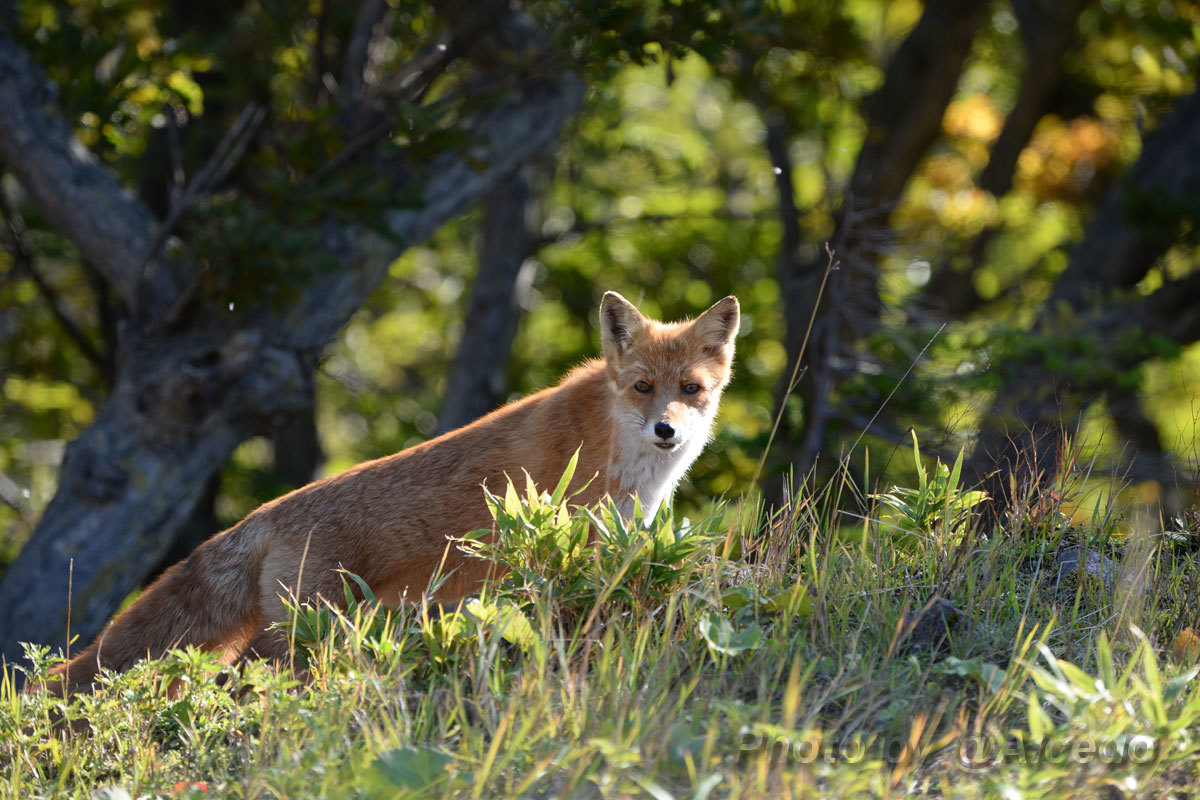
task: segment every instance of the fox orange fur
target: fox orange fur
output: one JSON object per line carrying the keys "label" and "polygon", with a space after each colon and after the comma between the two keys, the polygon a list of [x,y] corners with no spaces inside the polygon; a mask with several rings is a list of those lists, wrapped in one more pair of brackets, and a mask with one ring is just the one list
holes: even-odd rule
{"label": "fox orange fur", "polygon": [[575,368],[557,385],[503,407],[469,425],[422,444],[313,483],[262,506],[233,527],[211,538],[160,578],[85,650],[56,670],[50,683],[69,693],[89,687],[101,668],[125,670],[141,659],[158,657],[173,647],[192,645],[223,652],[227,664],[253,657],[281,660],[287,655],[287,638],[271,624],[287,618],[282,596],[343,598],[341,568],[361,576],[381,600],[392,605],[425,590],[439,565],[450,578],[438,589],[437,600],[452,601],[472,591],[487,574],[490,565],[448,546],[447,539],[492,526],[481,485],[495,487],[526,470],[538,486],[553,486],[578,448],[579,459],[572,490],[588,484],[575,500],[588,505],[610,495],[628,516],[635,494],[651,512],[668,496],[708,441],[721,394],[729,381],[739,318],[738,299],[726,296],[693,321],[666,324],[646,319],[622,296],[609,291],[600,306],[603,357]]}

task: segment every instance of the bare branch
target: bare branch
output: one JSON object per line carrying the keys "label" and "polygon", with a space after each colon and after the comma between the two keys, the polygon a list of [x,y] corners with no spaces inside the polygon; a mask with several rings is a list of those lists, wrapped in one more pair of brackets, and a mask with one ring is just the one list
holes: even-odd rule
{"label": "bare branch", "polygon": [[1077,38],[1077,22],[1079,15],[1090,0],[1057,0],[1041,11],[1034,2],[1021,19],[1022,29],[1026,34],[1026,64],[1017,98],[990,153],[988,162],[980,176],[979,187],[995,195],[1005,195],[1010,188],[1018,157],[1030,138],[1037,123],[1047,111],[1050,99],[1062,76],[1061,59]]}
{"label": "bare branch", "polygon": [[360,98],[372,71],[371,62],[372,44],[379,31],[386,29],[386,21],[390,15],[390,7],[386,0],[363,0],[356,16],[351,36],[344,59],[340,91],[344,100]]}
{"label": "bare branch", "polygon": [[866,101],[864,110],[868,126],[867,135],[850,183],[850,190],[860,208],[890,211],[920,160],[940,132],[944,111],[957,87],[962,68],[977,32],[987,18],[990,8],[988,3],[963,3],[956,0],[932,0],[926,4],[920,20],[888,63],[883,86]]}
{"label": "bare branch", "polygon": [[[167,217],[161,225],[142,266],[144,271],[160,253],[178,222],[193,203],[217,185],[240,158],[266,114],[266,110],[253,103],[244,109],[206,162],[173,203]],[[148,327],[153,330],[172,325],[183,311],[195,298],[202,276],[195,276],[186,288],[175,296],[174,301],[154,317]]]}
{"label": "bare branch", "polygon": [[[394,109],[402,103],[416,103],[423,99],[435,81],[454,60],[462,56],[496,20],[498,14],[507,4],[505,0],[489,0],[459,22],[449,43],[441,42],[424,49],[378,85],[364,86],[358,103],[350,103],[356,95],[345,92],[347,128],[352,132],[346,145],[305,179],[305,185],[314,185],[337,171],[381,140],[395,128]],[[362,13],[372,10],[364,7]]]}
{"label": "bare branch", "polygon": [[183,285],[173,264],[162,256],[151,258],[148,269],[141,268],[152,248],[152,233],[156,227],[153,215],[117,182],[74,137],[69,124],[54,107],[55,88],[45,75],[7,35],[0,32],[0,135],[0,162],[7,166],[56,228],[72,240],[84,256],[108,279],[129,310],[138,311],[139,285],[145,272],[146,287],[141,293],[149,307],[163,307]]}
{"label": "bare branch", "polygon": [[110,377],[112,366],[111,357],[101,353],[67,309],[58,294],[36,267],[32,249],[27,242],[23,222],[15,212],[4,193],[0,190],[0,213],[4,218],[9,241],[9,249],[13,256],[17,267],[30,276],[55,318],[68,336],[102,376]]}
{"label": "bare branch", "polygon": [[[1077,19],[1089,0],[1056,0],[1052,3],[1018,2],[1014,0],[1013,6],[1020,21],[1025,47],[1025,68],[1015,104],[1008,114],[978,180],[978,187],[996,196],[1004,195],[1010,190],[1018,159],[1033,133],[1037,123],[1049,110],[1051,99],[1062,78],[1062,59],[1077,39]],[[910,306],[914,314],[931,311],[947,316],[962,316],[978,310],[985,302],[975,288],[973,276],[983,262],[998,227],[985,227],[975,237],[965,255],[965,264],[954,264],[951,259],[942,260],[934,269],[932,277]]]}
{"label": "bare branch", "polygon": [[[297,412],[311,401],[312,368],[327,342],[376,287],[396,255],[475,202],[531,158],[544,153],[582,101],[584,83],[572,71],[547,69],[541,74],[523,72],[479,111],[461,119],[463,141],[435,158],[378,164],[380,175],[407,204],[384,212],[387,237],[364,227],[349,227],[333,213],[315,226],[320,247],[340,265],[310,280],[290,309],[264,309],[251,318],[203,317],[172,330],[135,329],[122,338],[117,378],[110,401],[89,429],[66,449],[58,491],[34,533],[0,583],[0,606],[6,609],[6,624],[0,634],[0,652],[12,662],[21,658],[21,640],[63,644],[68,555],[75,555],[74,596],[88,599],[73,610],[71,630],[86,639],[96,633],[125,595],[159,560],[191,512],[211,476],[244,438],[270,430],[271,420]],[[116,181],[91,161],[100,178],[93,178],[89,208],[128,203]],[[6,77],[11,63],[29,68],[27,57],[7,43],[0,47],[0,104],[16,98]],[[112,276],[128,276],[151,249],[153,225],[146,226]],[[4,151],[6,132],[26,126],[31,134],[53,113],[39,110],[40,118],[12,123],[7,114],[0,115],[0,157],[26,152],[21,145]],[[32,167],[30,181],[38,185],[54,183]],[[62,147],[69,152],[69,132],[59,120]],[[539,47],[536,31],[523,53]],[[425,200],[418,208],[410,204],[415,192]]]}

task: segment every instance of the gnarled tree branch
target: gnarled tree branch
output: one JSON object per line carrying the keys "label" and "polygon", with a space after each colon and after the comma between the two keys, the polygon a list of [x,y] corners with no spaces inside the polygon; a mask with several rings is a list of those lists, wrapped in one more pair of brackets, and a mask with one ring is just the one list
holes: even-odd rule
{"label": "gnarled tree branch", "polygon": [[149,308],[160,308],[170,304],[183,285],[172,263],[159,255],[143,268],[157,228],[153,215],[132,197],[76,138],[56,105],[56,88],[23,50],[4,33],[0,32],[0,135],[0,159],[21,183],[53,225],[78,247],[82,255],[102,273],[129,309],[138,314],[139,285],[147,283],[141,294]]}
{"label": "gnarled tree branch", "polygon": [[[814,249],[810,257],[782,259],[779,280],[786,313],[788,364],[799,362],[802,376],[797,389],[807,409],[803,431],[785,431],[781,448],[800,476],[808,472],[822,446],[824,416],[812,410],[826,408],[828,394],[836,388],[835,363],[850,343],[869,334],[877,323],[880,306],[875,260],[891,240],[888,219],[906,184],[941,129],[943,114],[953,95],[974,38],[987,17],[989,6],[984,3],[961,3],[954,0],[932,0],[926,4],[921,18],[889,61],[883,85],[864,105],[867,130],[832,238],[839,268],[830,275],[829,288],[814,316],[813,308],[826,268],[826,256]],[[800,348],[807,337],[808,347],[801,355]],[[812,319],[811,336],[805,337]]]}
{"label": "gnarled tree branch", "polygon": [[[1090,0],[1057,0],[1042,3],[1030,1],[1012,4],[1020,22],[1025,48],[1025,67],[1015,103],[1006,118],[978,180],[978,187],[998,197],[1007,194],[1011,188],[1019,156],[1029,142],[1037,124],[1051,109],[1052,99],[1062,80],[1062,59],[1078,38],[1078,16]],[[974,275],[984,260],[998,227],[990,226],[978,232],[961,261],[953,256],[935,266],[931,279],[910,305],[917,314],[931,310],[944,315],[962,315],[975,310],[985,302],[975,289]]]}
{"label": "gnarled tree branch", "polygon": [[[57,493],[34,534],[0,583],[0,651],[11,663],[20,659],[20,641],[66,644],[68,579],[73,562],[72,633],[86,639],[96,634],[129,590],[157,563],[217,469],[244,438],[271,430],[274,419],[294,413],[310,402],[313,367],[325,345],[378,284],[396,255],[484,196],[500,180],[549,147],[583,98],[582,81],[561,68],[537,74],[527,70],[503,93],[463,120],[461,143],[418,165],[379,166],[400,199],[418,193],[424,202],[385,212],[386,234],[328,217],[319,225],[320,245],[340,266],[313,278],[288,309],[260,309],[250,317],[216,313],[191,316],[175,329],[133,330],[122,340],[112,400],[83,435],[67,447]],[[138,291],[130,266],[139,264],[154,237],[149,213],[71,139],[64,122],[50,110],[45,78],[10,41],[0,45],[0,103],[17,108],[36,89],[37,110],[0,121],[0,162],[23,161],[19,177],[55,222],[76,233],[81,246],[131,303]],[[97,231],[85,216],[112,217],[112,227]],[[40,143],[28,143],[42,125],[54,128]],[[510,31],[529,24],[508,10]]]}

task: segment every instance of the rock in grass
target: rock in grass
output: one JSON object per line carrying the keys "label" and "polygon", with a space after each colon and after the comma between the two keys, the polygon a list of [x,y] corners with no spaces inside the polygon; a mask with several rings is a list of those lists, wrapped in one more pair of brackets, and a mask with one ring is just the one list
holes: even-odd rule
{"label": "rock in grass", "polygon": [[1072,572],[1098,580],[1107,588],[1112,588],[1117,572],[1117,566],[1114,561],[1095,550],[1076,546],[1065,548],[1058,552],[1055,558],[1057,569],[1057,583],[1061,584]]}
{"label": "rock in grass", "polygon": [[962,615],[961,611],[947,600],[939,596],[935,596],[921,608],[908,612],[904,618],[901,630],[901,652],[908,652],[916,650],[927,650],[933,652],[944,651],[948,644],[948,632]]}

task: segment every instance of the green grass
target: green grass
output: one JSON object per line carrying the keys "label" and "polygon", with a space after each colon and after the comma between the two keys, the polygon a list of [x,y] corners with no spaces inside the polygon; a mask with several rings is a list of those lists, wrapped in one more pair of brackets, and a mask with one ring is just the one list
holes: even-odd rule
{"label": "green grass", "polygon": [[[495,545],[473,538],[459,543],[505,574],[458,611],[415,605],[393,611],[377,608],[369,589],[348,575],[349,608],[300,606],[291,624],[300,678],[256,664],[218,686],[219,664],[209,655],[191,650],[107,679],[99,691],[69,703],[0,686],[0,797],[91,797],[105,786],[137,797],[881,797],[906,795],[1016,797],[1194,797],[1200,788],[1200,697],[1196,677],[1200,553],[1195,530],[1185,542],[1125,524],[1115,508],[1097,505],[1086,524],[1071,523],[1064,504],[1080,500],[1068,480],[1019,506],[1005,525],[984,530],[974,512],[980,497],[960,487],[958,465],[922,466],[916,455],[917,486],[863,494],[845,471],[770,519],[756,500],[717,504],[702,521],[675,520],[666,512],[624,523],[608,509],[573,509],[562,492],[516,491],[490,499],[501,535]],[[70,734],[71,723],[85,718],[91,733]],[[171,697],[165,687],[182,679],[186,691]],[[38,650],[34,678],[51,661]]]}

